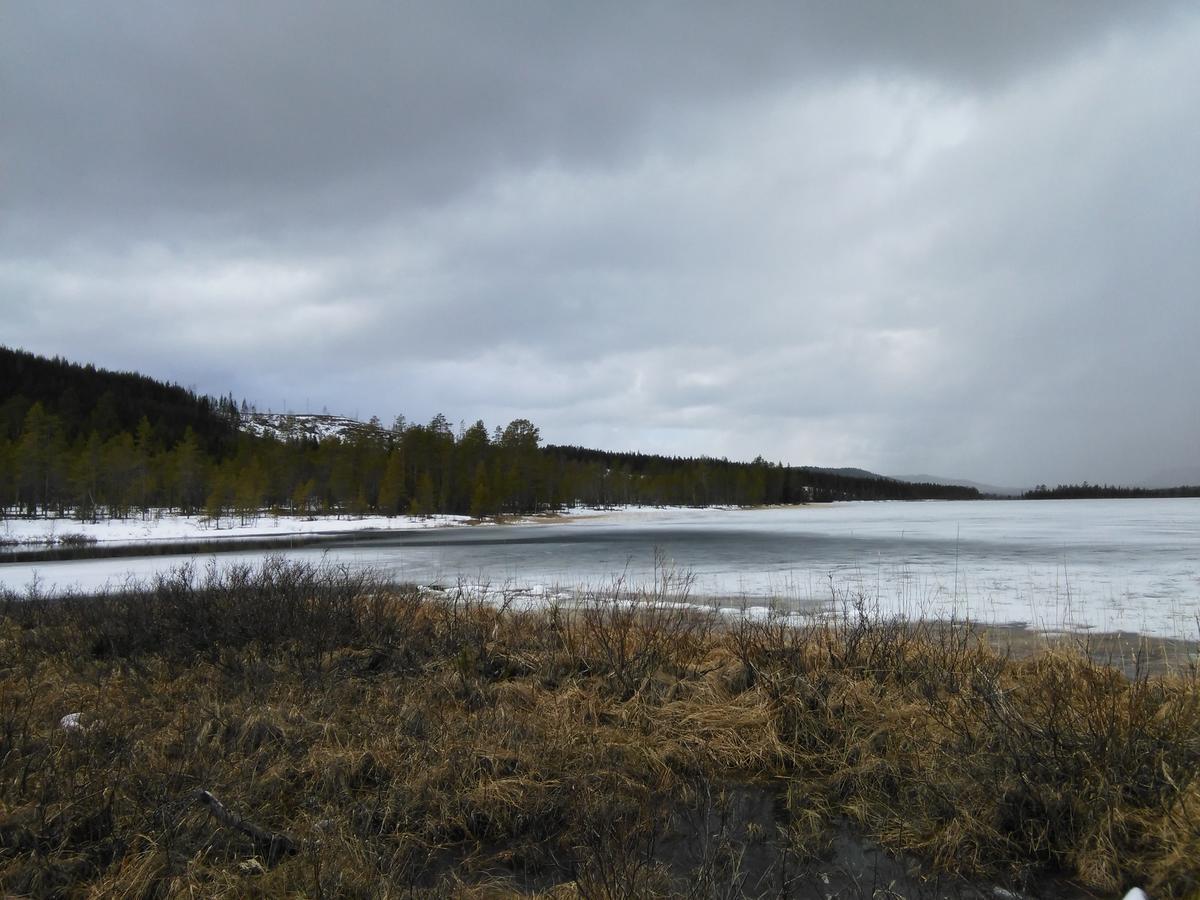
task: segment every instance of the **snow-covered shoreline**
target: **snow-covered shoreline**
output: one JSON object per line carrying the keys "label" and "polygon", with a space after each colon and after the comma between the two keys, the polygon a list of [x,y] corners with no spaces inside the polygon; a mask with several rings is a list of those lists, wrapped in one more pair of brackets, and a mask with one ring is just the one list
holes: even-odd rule
{"label": "snow-covered shoreline", "polygon": [[475,521],[465,516],[333,516],[299,517],[261,515],[247,520],[231,517],[215,521],[206,517],[171,514],[152,514],[147,517],[136,516],[125,519],[107,519],[94,522],[83,522],[73,518],[11,518],[0,520],[0,544],[32,549],[62,543],[64,537],[77,538],[81,543],[113,547],[145,544],[232,541],[264,538],[441,528],[463,526]]}
{"label": "snow-covered shoreline", "polygon": [[133,515],[124,519],[102,519],[93,523],[72,517],[0,518],[0,547],[35,550],[70,543],[102,547],[123,547],[138,545],[197,543],[208,545],[215,542],[325,535],[348,535],[361,532],[378,533],[500,524],[521,525],[570,520],[613,518],[627,521],[658,520],[669,518],[703,519],[706,515],[728,513],[732,507],[656,507],[632,506],[615,508],[576,507],[542,515],[506,517],[502,519],[478,519],[463,515],[401,516],[376,516],[326,515],[302,517],[263,513],[247,520],[233,515],[219,519],[153,511],[148,516]]}
{"label": "snow-covered shoreline", "polygon": [[[619,509],[575,508],[544,515],[510,517],[499,520],[479,519],[461,515],[401,516],[377,516],[325,515],[305,517],[263,514],[247,519],[234,516],[214,520],[204,516],[186,516],[174,513],[152,512],[148,516],[135,515],[122,519],[103,519],[93,522],[70,517],[0,518],[0,547],[32,550],[67,544],[114,548],[140,545],[233,542],[258,539],[391,532],[505,524],[533,524],[574,519],[610,517],[635,518],[652,518],[679,511],[648,507],[623,507]],[[688,510],[694,514],[704,510]]]}

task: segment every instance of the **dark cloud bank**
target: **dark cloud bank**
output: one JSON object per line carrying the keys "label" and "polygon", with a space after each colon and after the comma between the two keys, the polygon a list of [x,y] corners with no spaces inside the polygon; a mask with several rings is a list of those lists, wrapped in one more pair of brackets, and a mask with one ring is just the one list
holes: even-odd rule
{"label": "dark cloud bank", "polygon": [[0,14],[0,342],[247,396],[266,406],[368,414],[535,419],[551,441],[965,476],[1003,484],[1085,479],[1129,482],[1200,463],[1200,353],[1200,17],[1192,4],[1080,2],[1057,4],[521,4],[71,3],[9,5]]}

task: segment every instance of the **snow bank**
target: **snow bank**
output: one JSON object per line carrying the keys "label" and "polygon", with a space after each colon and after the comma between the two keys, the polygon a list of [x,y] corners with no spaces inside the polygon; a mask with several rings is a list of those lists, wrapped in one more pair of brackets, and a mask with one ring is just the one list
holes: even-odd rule
{"label": "snow bank", "polygon": [[153,515],[144,519],[139,517],[120,520],[103,520],[93,523],[68,518],[0,519],[0,542],[34,546],[60,541],[64,535],[80,535],[89,543],[112,545],[196,541],[232,540],[280,536],[340,534],[363,531],[397,531],[458,526],[471,522],[470,517],[445,515],[424,517],[412,516],[319,517],[305,518],[261,515],[244,521],[236,517],[224,518],[218,521],[199,516]]}

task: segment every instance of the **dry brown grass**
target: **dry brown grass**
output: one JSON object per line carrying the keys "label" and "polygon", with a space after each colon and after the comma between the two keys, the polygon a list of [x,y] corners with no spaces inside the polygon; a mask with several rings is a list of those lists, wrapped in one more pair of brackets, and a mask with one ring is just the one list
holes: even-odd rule
{"label": "dry brown grass", "polygon": [[[344,570],[319,570],[273,561],[258,569],[179,574],[119,595],[59,602],[10,598],[0,606],[0,892],[13,895],[98,897],[271,896],[665,897],[800,896],[847,822],[896,853],[914,854],[930,879],[952,873],[1024,887],[1059,874],[1081,889],[1110,895],[1137,882],[1157,896],[1193,896],[1200,886],[1200,696],[1195,669],[1129,674],[1061,646],[1015,660],[970,628],[882,622],[859,612],[832,623],[722,622],[678,605],[687,581],[647,594],[620,585],[576,608],[531,613],[485,604],[460,591],[436,600]],[[260,831],[260,837],[216,820],[196,796],[205,789]],[[82,711],[80,729],[59,728],[61,716]]]}

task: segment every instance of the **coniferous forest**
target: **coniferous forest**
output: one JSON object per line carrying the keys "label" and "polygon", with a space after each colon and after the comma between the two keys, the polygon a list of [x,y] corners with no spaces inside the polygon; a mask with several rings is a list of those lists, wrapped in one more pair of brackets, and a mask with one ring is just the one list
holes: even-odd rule
{"label": "coniferous forest", "polygon": [[483,516],[536,512],[577,505],[761,505],[857,499],[977,499],[976,489],[843,476],[813,467],[791,467],[758,459],[748,463],[706,458],[682,458],[543,445],[538,427],[524,418],[490,430],[482,421],[454,426],[443,414],[422,425],[399,418],[388,428],[375,420],[348,433],[320,438],[300,434],[286,439],[249,433],[241,427],[249,409],[231,396],[214,398],[133,373],[117,373],[0,347],[0,510],[5,515],[71,514],[83,519],[145,515],[156,509],[211,516],[252,516],[265,509],[288,514],[465,514]]}
{"label": "coniferous forest", "polygon": [[1040,485],[1023,494],[1023,499],[1041,500],[1047,499],[1130,499],[1200,497],[1200,486],[1194,485],[1165,488],[1143,488],[1084,483],[1061,485],[1051,488],[1045,485]]}

